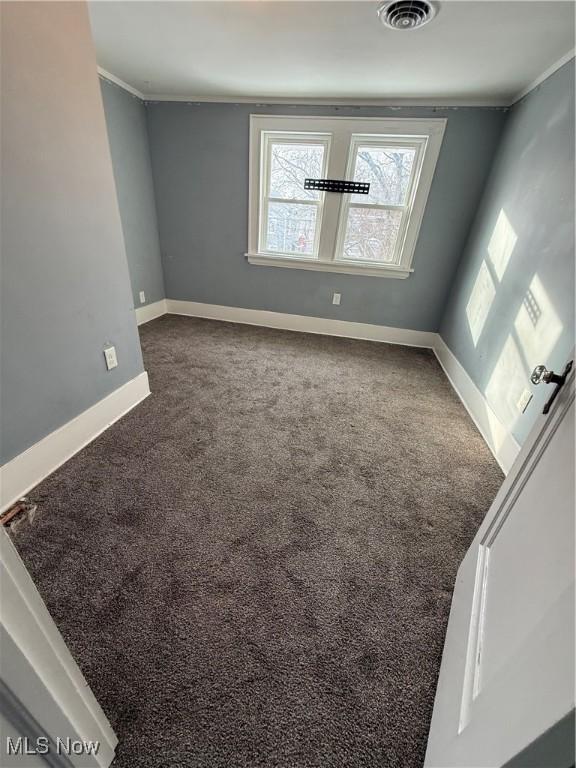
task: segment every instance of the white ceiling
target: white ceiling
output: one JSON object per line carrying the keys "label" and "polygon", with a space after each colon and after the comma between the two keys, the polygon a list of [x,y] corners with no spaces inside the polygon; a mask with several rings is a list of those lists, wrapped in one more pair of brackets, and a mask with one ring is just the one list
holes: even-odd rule
{"label": "white ceiling", "polygon": [[162,2],[148,1],[106,2],[100,0],[89,4],[99,66],[150,97],[168,97],[195,100],[289,99],[298,100],[423,100],[432,103],[510,103],[519,93],[574,48],[574,2],[546,0],[444,0],[434,21],[416,31],[387,30],[376,17],[377,1],[325,2],[265,0],[255,1]]}

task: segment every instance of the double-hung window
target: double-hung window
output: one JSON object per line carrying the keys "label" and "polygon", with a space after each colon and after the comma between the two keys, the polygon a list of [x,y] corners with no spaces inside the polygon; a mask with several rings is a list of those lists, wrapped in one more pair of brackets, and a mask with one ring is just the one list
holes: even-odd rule
{"label": "double-hung window", "polygon": [[[253,264],[397,277],[408,277],[445,126],[445,120],[325,118],[291,117],[252,115],[251,121],[250,156],[250,210],[248,260]],[[306,188],[305,179],[330,179],[354,181],[369,185],[367,194],[329,192]]]}

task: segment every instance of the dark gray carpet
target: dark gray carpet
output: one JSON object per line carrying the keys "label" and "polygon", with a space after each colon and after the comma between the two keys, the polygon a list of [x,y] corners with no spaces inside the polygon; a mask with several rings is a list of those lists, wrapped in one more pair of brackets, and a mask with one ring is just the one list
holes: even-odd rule
{"label": "dark gray carpet", "polygon": [[430,351],[177,317],[165,317],[141,328],[142,344],[154,394],[32,492],[40,508],[34,525],[17,531],[16,543],[68,644],[120,738],[116,768],[268,768],[349,767],[411,768],[422,765],[454,578],[459,563],[502,480],[501,473]]}

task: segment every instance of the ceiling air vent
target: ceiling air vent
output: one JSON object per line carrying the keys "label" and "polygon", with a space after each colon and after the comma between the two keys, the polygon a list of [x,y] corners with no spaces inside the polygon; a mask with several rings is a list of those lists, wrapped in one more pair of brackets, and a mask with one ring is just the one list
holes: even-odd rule
{"label": "ceiling air vent", "polygon": [[382,23],[389,28],[400,30],[412,30],[420,27],[432,20],[436,13],[436,10],[432,3],[425,0],[393,0],[382,3],[378,8],[377,13]]}

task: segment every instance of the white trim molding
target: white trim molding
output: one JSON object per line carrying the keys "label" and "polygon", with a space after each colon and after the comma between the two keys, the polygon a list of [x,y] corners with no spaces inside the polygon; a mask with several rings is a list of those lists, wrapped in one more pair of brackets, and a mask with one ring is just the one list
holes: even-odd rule
{"label": "white trim molding", "polygon": [[164,315],[167,311],[166,304],[166,299],[162,299],[162,300],[135,308],[137,324],[139,326]]}
{"label": "white trim molding", "polygon": [[[171,299],[166,299],[136,310],[139,325],[166,314],[187,316],[301,332],[432,349],[450,382],[505,474],[509,472],[520,450],[518,443],[498,418],[481,392],[438,333],[334,319]],[[147,373],[143,372],[0,468],[0,512],[5,510],[148,396],[150,392]],[[148,315],[140,314],[143,309]]]}
{"label": "white trim molding", "polygon": [[101,67],[97,67],[97,69],[99,76],[109,81],[125,90],[143,101],[147,99],[145,95],[137,89],[115,75],[106,70]]}
{"label": "white trim molding", "polygon": [[198,94],[165,94],[161,93],[145,94],[112,73],[101,67],[96,68],[100,76],[113,83],[145,102],[181,102],[194,104],[209,103],[240,104],[251,104],[257,106],[279,105],[283,104],[298,106],[364,106],[397,107],[432,107],[448,109],[461,107],[492,108],[508,109],[529,93],[576,55],[576,49],[571,49],[513,97],[483,97],[463,96],[459,97],[383,98],[337,98],[250,96],[229,95],[229,96]]}
{"label": "white trim molding", "polygon": [[510,103],[510,99],[506,97],[462,97],[382,98],[358,98],[288,97],[223,95],[189,94],[155,94],[143,95],[146,102],[181,102],[194,104],[209,103],[240,104],[250,104],[256,106],[284,105],[305,106],[366,106],[389,107],[435,107],[441,109],[446,109],[474,107],[507,109]]}
{"label": "white trim molding", "polygon": [[[446,118],[416,118],[282,115],[250,114],[248,243],[247,256],[250,265],[291,268],[395,278],[408,278],[412,271],[412,261],[447,122]],[[321,177],[333,179],[353,179],[358,152],[361,146],[409,148],[414,154],[405,200],[390,205],[369,201],[361,204],[350,194],[332,196],[320,191],[315,199],[273,197],[271,179],[274,144],[297,145],[304,144],[322,148]],[[392,209],[400,218],[389,262],[345,258],[345,241],[350,211],[354,208],[367,208],[372,211]],[[270,205],[307,205],[315,210],[314,241],[307,256],[290,249],[280,253],[269,246],[267,236]]]}
{"label": "white trim molding", "polygon": [[180,315],[287,330],[432,349],[449,381],[505,474],[509,472],[520,450],[520,446],[507,428],[496,415],[484,395],[474,383],[469,375],[438,333],[341,320],[201,303],[190,301],[166,299],[166,310],[168,314]]}
{"label": "white trim molding", "polygon": [[317,259],[292,257],[280,257],[254,253],[245,254],[249,264],[260,266],[282,267],[286,268],[319,271],[324,271],[336,273],[404,279],[408,277],[413,272],[412,268],[403,268],[396,265],[378,266],[374,265],[366,266],[364,261],[361,265],[350,262],[340,261],[323,262]]}
{"label": "white trim molding", "polygon": [[[51,738],[54,758],[49,761],[52,766],[83,766],[87,768],[107,768],[113,761],[118,739],[104,713],[59,632],[6,530],[0,529],[0,580],[3,596],[0,613],[0,643],[2,650],[2,666],[0,678],[0,695],[4,715],[20,736],[27,737],[33,744],[39,736]],[[98,751],[70,761],[58,759],[54,740],[57,736],[99,744]],[[2,753],[7,749],[3,743]],[[34,765],[42,762],[35,759]]]}
{"label": "white trim molding", "polygon": [[301,332],[350,338],[429,348],[433,348],[437,334],[432,332],[420,331],[356,322],[259,310],[208,304],[189,301],[167,299],[167,310],[169,314],[189,316]]}
{"label": "white trim molding", "polygon": [[507,109],[510,104],[510,99],[505,97],[477,97],[473,96],[451,97],[422,97],[406,98],[398,97],[382,98],[300,97],[255,96],[233,95],[188,94],[144,93],[99,65],[97,69],[99,75],[146,102],[175,102],[199,104],[203,103],[248,104],[256,106],[283,105],[306,106],[368,106],[391,107],[435,107],[439,108],[476,107]]}
{"label": "white trim molding", "polygon": [[504,473],[508,474],[520,450],[520,446],[507,428],[494,412],[484,395],[472,380],[464,368],[439,334],[436,334],[436,341],[434,347],[435,354],[447,377],[484,439]]}
{"label": "white trim molding", "polygon": [[123,385],[76,417],[54,431],[4,465],[0,469],[0,511],[7,509],[19,498],[24,495],[148,396],[150,392],[147,373],[145,371]]}
{"label": "white trim molding", "polygon": [[576,49],[572,49],[559,59],[534,80],[519,92],[511,101],[510,106],[514,105],[551,76],[559,69],[576,56]]}

